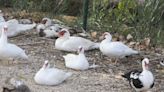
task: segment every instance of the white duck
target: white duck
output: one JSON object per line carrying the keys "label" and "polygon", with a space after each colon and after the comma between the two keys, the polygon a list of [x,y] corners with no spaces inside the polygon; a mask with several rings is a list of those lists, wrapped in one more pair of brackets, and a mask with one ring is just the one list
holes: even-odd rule
{"label": "white duck", "polygon": [[57,85],[61,83],[72,75],[73,74],[69,72],[67,73],[62,70],[55,68],[50,68],[50,63],[49,65],[48,61],[45,61],[44,65],[43,66],[36,74],[34,78],[34,79],[37,84],[44,85],[50,85],[48,86],[53,85]]}
{"label": "white duck", "polygon": [[88,61],[84,53],[84,48],[80,46],[78,50],[79,55],[78,53],[78,55],[72,54],[68,54],[65,56],[63,56],[65,60],[65,66],[69,68],[71,68],[77,70],[86,70],[90,68],[94,68],[98,67],[98,65],[94,65],[94,64],[90,66],[89,65]]}
{"label": "white duck", "polygon": [[39,34],[40,31],[45,29],[46,28],[44,24],[40,23],[38,25],[37,23],[36,30]]}
{"label": "white duck", "polygon": [[136,51],[130,48],[121,42],[116,41],[118,42],[112,42],[112,37],[110,33],[106,32],[102,35],[106,38],[100,43],[100,51],[105,55],[112,58],[125,58],[123,57],[128,56],[134,54],[138,54],[138,51]]}
{"label": "white duck", "polygon": [[20,19],[18,20],[20,24],[32,24],[33,23],[32,19]]}
{"label": "white duck", "polygon": [[45,27],[49,27],[49,26],[53,25],[52,20],[49,18],[46,17],[42,19],[41,23],[45,25]]}
{"label": "white duck", "polygon": [[151,71],[149,71],[149,60],[146,58],[142,60],[142,69],[143,69],[142,71],[134,70],[131,71],[127,73],[126,73],[123,75],[121,76],[125,78],[130,82],[128,83],[132,86],[131,87],[135,89],[135,91],[139,92],[143,91],[147,91],[154,86],[154,77]]}
{"label": "white duck", "polygon": [[[6,25],[8,26],[7,36],[9,37],[12,37],[17,35],[22,32],[33,29],[36,25],[36,23],[30,24],[19,24],[18,20],[14,19],[4,22],[0,22],[0,29],[4,28],[2,27]],[[0,33],[1,35],[1,30]]]}
{"label": "white duck", "polygon": [[43,25],[39,25],[37,28],[39,29],[39,36],[42,37],[49,37],[47,38],[54,37],[58,37],[58,33],[60,29],[60,26],[57,24],[55,24],[53,25],[46,28],[45,29]]}
{"label": "white duck", "polygon": [[77,70],[85,70],[89,68],[89,64],[87,59],[84,53],[84,48],[80,46],[78,52],[79,54],[78,55],[72,54],[68,54],[65,56],[63,56],[65,60],[65,66],[69,68],[71,68]]}
{"label": "white duck", "polygon": [[70,36],[70,34],[68,30],[68,29],[63,28],[59,33],[59,37],[56,41],[55,44],[55,48],[59,50],[68,51],[77,51],[79,46],[85,47],[84,48],[84,50],[90,50],[99,48],[99,43],[95,43],[87,39],[80,37]]}
{"label": "white duck", "polygon": [[7,38],[7,34],[6,36],[8,29],[6,25],[2,30],[2,33],[0,39],[0,59],[7,60],[5,59],[13,58],[13,59],[17,58],[26,59],[27,61],[28,57],[27,55],[26,55],[24,50],[14,44],[8,43]]}
{"label": "white duck", "polygon": [[39,23],[36,27],[37,32],[43,31],[44,30],[51,25],[52,25],[51,19],[47,18],[43,18],[41,22],[42,23]]}

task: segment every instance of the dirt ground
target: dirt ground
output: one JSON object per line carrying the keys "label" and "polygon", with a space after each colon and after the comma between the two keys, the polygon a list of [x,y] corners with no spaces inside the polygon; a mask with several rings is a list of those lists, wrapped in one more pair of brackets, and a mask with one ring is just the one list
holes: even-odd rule
{"label": "dirt ground", "polygon": [[[147,57],[151,59],[157,58],[161,56],[159,53],[150,53],[146,51],[143,55],[137,55],[119,60],[117,64],[113,64],[115,63],[110,61],[110,58],[106,57],[102,59],[100,58],[100,54],[99,50],[96,50],[85,52],[90,64],[94,63],[101,66],[101,67],[95,69],[91,69],[84,71],[77,71],[66,68],[64,64],[64,59],[61,57],[66,54],[67,54],[67,52],[63,52],[55,49],[55,40],[53,39],[44,39],[40,37],[39,38],[37,34],[35,31],[27,32],[26,32],[17,37],[9,38],[9,41],[18,45],[22,48],[26,50],[26,52],[29,56],[30,59],[27,64],[26,62],[21,60],[14,64],[10,63],[9,65],[4,64],[0,64],[0,87],[7,85],[6,81],[7,79],[12,77],[17,78],[23,81],[30,88],[32,92],[132,92],[132,90],[126,80],[120,77],[121,74],[130,70],[135,69],[141,69],[141,64],[140,60],[144,57]],[[44,86],[38,85],[35,83],[33,78],[35,74],[42,66],[45,60],[49,60],[52,66],[55,64],[56,67],[62,69],[66,71],[73,72],[73,74],[71,77],[61,84],[57,86]],[[155,80],[155,87],[153,87],[152,92],[164,92],[164,67],[159,64],[160,59],[158,60],[154,60],[150,62],[151,64],[151,69],[156,79]],[[161,53],[164,53],[164,49],[163,52]]]}

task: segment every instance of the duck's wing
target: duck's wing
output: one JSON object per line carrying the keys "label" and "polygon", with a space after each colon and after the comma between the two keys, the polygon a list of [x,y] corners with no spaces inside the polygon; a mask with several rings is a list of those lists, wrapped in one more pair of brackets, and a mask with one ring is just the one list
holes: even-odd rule
{"label": "duck's wing", "polygon": [[33,29],[36,25],[36,23],[32,23],[34,24],[18,24],[17,31],[17,32],[21,32]]}
{"label": "duck's wing", "polygon": [[65,62],[74,62],[76,60],[77,56],[78,55],[72,54],[68,54],[64,56],[63,56],[65,60]]}
{"label": "duck's wing", "polygon": [[70,37],[69,40],[68,40],[63,44],[66,46],[70,46],[70,49],[72,49],[76,51],[77,51],[79,46],[83,46],[85,49],[90,49],[88,48],[94,45],[94,42],[91,41],[87,39],[79,37]]}
{"label": "duck's wing", "polygon": [[133,70],[131,71],[126,73],[122,75],[121,76],[129,80],[132,78],[134,78],[134,76],[132,75],[136,74],[140,74],[142,72],[138,70]]}
{"label": "duck's wing", "polygon": [[63,81],[72,75],[72,73],[69,73],[68,71],[68,73],[62,70],[55,68],[50,68],[48,72],[50,72],[47,74],[50,74],[46,76],[49,76],[50,79],[54,79],[54,77],[56,81],[61,82]]}
{"label": "duck's wing", "polygon": [[138,51],[136,51],[128,47],[128,46],[121,42],[111,42],[110,46],[111,44],[113,46],[113,50],[114,49],[118,52],[126,54],[125,55],[138,54]]}
{"label": "duck's wing", "polygon": [[143,86],[143,85],[139,78],[141,71],[137,70],[133,70],[129,72],[124,74],[124,75],[121,76],[125,78],[129,81],[130,86],[134,88],[142,88]]}
{"label": "duck's wing", "polygon": [[15,19],[10,19],[12,20],[8,20],[7,23],[10,24],[19,24],[19,21]]}
{"label": "duck's wing", "polygon": [[13,58],[17,58],[28,59],[28,56],[26,55],[24,50],[14,44],[9,44],[11,43],[7,44],[6,49],[6,53]]}

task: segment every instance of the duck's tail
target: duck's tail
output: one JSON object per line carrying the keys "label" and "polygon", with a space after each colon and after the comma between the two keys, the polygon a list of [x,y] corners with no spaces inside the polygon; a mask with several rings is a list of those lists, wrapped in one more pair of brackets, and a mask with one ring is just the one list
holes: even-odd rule
{"label": "duck's tail", "polygon": [[21,54],[21,58],[27,60],[28,60],[28,57],[25,53],[25,52]]}
{"label": "duck's tail", "polygon": [[132,53],[135,54],[139,54],[139,52],[135,50],[132,50]]}
{"label": "duck's tail", "polygon": [[139,54],[139,52],[130,48],[131,49],[127,50],[127,55],[130,55]]}
{"label": "duck's tail", "polygon": [[94,68],[101,67],[98,65],[93,64],[89,66],[89,69]]}
{"label": "duck's tail", "polygon": [[68,58],[65,54],[65,56],[63,56],[65,62],[69,61],[68,60]]}
{"label": "duck's tail", "polygon": [[66,72],[65,79],[66,79],[70,77],[70,75],[71,77],[73,73],[72,72],[68,72],[67,74]]}
{"label": "duck's tail", "polygon": [[95,44],[91,46],[91,49],[99,49],[100,43],[93,43]]}
{"label": "duck's tail", "polygon": [[121,75],[122,77],[128,80],[130,80],[130,76],[131,72]]}

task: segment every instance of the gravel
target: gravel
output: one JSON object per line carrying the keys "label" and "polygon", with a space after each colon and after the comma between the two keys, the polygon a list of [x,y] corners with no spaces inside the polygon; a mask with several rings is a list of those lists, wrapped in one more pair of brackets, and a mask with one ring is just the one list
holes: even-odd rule
{"label": "gravel", "polygon": [[[132,90],[129,85],[127,81],[121,77],[119,76],[125,72],[129,71],[131,69],[141,69],[141,64],[140,60],[145,56],[152,58],[152,59],[158,57],[153,54],[154,55],[149,55],[148,51],[144,56],[142,55],[137,55],[119,60],[116,64],[107,57],[100,58],[100,51],[98,50],[89,51],[85,52],[90,64],[94,63],[101,66],[101,67],[95,69],[91,69],[84,71],[77,71],[66,68],[64,64],[64,60],[62,56],[63,55],[67,54],[67,52],[60,51],[55,49],[55,39],[51,39],[38,37],[38,35],[35,30],[31,30],[33,31],[23,33],[16,37],[10,38],[9,37],[9,42],[16,44],[22,48],[25,49],[30,59],[29,61],[18,60],[15,62],[10,61],[9,64],[6,64],[6,61],[1,62],[0,69],[0,79],[1,77],[0,84],[1,91],[3,86],[10,85],[5,81],[12,77],[22,80],[31,90],[33,92],[132,92]],[[51,64],[51,65],[69,72],[73,72],[73,75],[64,82],[61,84],[57,86],[46,86],[38,85],[35,83],[33,78],[35,74],[42,66],[45,60],[49,60]],[[155,81],[155,86],[152,90],[152,92],[164,92],[164,67],[159,64],[159,60],[153,60],[155,61],[151,61],[151,69],[156,78]]]}

